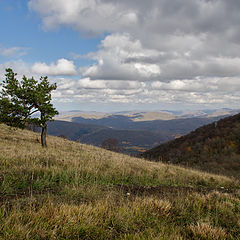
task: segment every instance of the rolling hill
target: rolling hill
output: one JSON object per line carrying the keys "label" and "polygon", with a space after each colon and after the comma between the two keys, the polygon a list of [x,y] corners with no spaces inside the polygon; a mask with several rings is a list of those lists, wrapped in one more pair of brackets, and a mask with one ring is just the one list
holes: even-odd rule
{"label": "rolling hill", "polygon": [[121,116],[129,119],[134,122],[145,121],[164,120],[168,120],[188,118],[207,118],[220,117],[229,115],[233,115],[239,113],[240,111],[239,109],[233,109],[224,108],[220,109],[214,109],[196,110],[188,111],[190,110],[182,111],[171,111],[167,110],[153,111],[127,111],[108,113],[98,112],[92,111],[94,112],[78,111],[79,110],[72,111],[62,112],[54,118],[57,120],[66,121],[72,122],[74,119],[79,118],[88,119],[97,120],[114,116],[116,117]]}
{"label": "rolling hill", "polygon": [[92,146],[69,141],[62,138],[48,136],[47,140],[48,148],[42,148],[40,144],[40,137],[39,133],[11,128],[0,123],[0,239],[14,240],[19,239],[33,240],[52,239],[104,239],[109,240],[120,239],[237,239],[240,235],[240,185],[237,179],[197,171],[168,164],[152,162],[108,151]]}
{"label": "rolling hill", "polygon": [[[151,131],[143,130],[131,130],[115,129],[99,125],[83,123],[60,121],[56,120],[53,122],[49,122],[48,127],[48,134],[56,136],[60,136],[61,135],[71,140],[89,144],[97,146],[100,146],[103,141],[110,138],[114,138],[118,140],[120,146],[123,152],[129,154],[134,155],[140,152],[167,141],[173,138],[164,133],[155,133]],[[38,128],[35,130],[40,131]]]}
{"label": "rolling hill", "polygon": [[162,120],[140,121],[134,121],[130,118],[126,116],[118,115],[110,115],[112,116],[104,117],[99,119],[95,119],[79,117],[73,117],[71,122],[73,122],[98,125],[112,128],[122,130],[142,130],[158,132],[163,131],[161,132],[166,132],[171,135],[177,134],[185,134],[190,131],[202,125],[204,125],[223,117],[208,118],[202,117],[183,118],[167,120]]}
{"label": "rolling hill", "polygon": [[112,113],[90,112],[73,111],[60,113],[56,118],[54,122],[49,123],[48,130],[48,134],[56,136],[64,136],[71,140],[78,141],[100,147],[102,142],[108,139],[113,138],[117,140],[123,152],[131,155],[135,155],[152,148],[158,145],[186,134],[199,127],[220,119],[225,115],[232,114],[239,110],[223,109],[219,110],[189,111],[181,112],[161,111],[157,112],[131,111]]}
{"label": "rolling hill", "polygon": [[179,138],[163,144],[145,152],[140,156],[150,159],[150,160],[167,162],[184,165],[217,173],[228,173],[228,175],[234,175],[240,178],[240,114],[238,114],[233,116],[225,118],[210,124],[203,126],[188,134]]}
{"label": "rolling hill", "polygon": [[109,138],[113,138],[117,139],[124,153],[134,155],[175,138],[183,135],[203,125],[214,121],[220,118],[191,118],[181,119],[165,120],[143,121],[134,121],[128,117],[120,115],[112,115],[110,116],[98,119],[89,119],[77,117],[77,119],[73,118],[73,122],[54,120],[56,121],[48,123],[48,134],[56,136],[64,135],[66,137],[70,140],[78,141],[98,146],[105,140]]}
{"label": "rolling hill", "polygon": [[172,138],[162,133],[155,133],[150,131],[138,130],[123,130],[113,129],[109,128],[111,129],[103,129],[97,132],[96,132],[79,137],[79,141],[83,143],[91,144],[99,147],[104,140],[113,138],[118,140],[118,141],[123,153],[129,154],[132,155],[136,155],[137,153],[145,151],[147,149],[151,148],[152,146],[156,146],[171,139]]}
{"label": "rolling hill", "polygon": [[61,121],[56,120],[52,122],[49,122],[48,125],[48,134],[55,136],[63,135],[64,136],[70,140],[77,141],[79,141],[80,140],[82,136],[96,133],[105,129],[107,130],[111,128],[92,124],[80,123],[71,122]]}
{"label": "rolling hill", "polygon": [[71,121],[69,122],[73,121],[73,119],[78,117],[86,119],[98,119],[107,118],[113,116],[122,116],[130,119],[133,121],[142,121],[163,120],[169,120],[177,118],[178,117],[174,114],[170,112],[162,111],[155,112],[135,111],[128,111],[112,113],[91,112],[74,111],[70,111],[68,112],[64,112],[60,113],[60,115],[55,117],[56,120]]}

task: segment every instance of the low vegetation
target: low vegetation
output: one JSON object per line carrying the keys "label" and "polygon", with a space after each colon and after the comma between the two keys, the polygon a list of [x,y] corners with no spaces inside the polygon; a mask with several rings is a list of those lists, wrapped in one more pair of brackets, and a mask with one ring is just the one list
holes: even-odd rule
{"label": "low vegetation", "polygon": [[48,148],[42,148],[39,143],[40,139],[39,134],[24,130],[14,129],[2,124],[0,130],[0,239],[159,239],[238,239],[240,235],[240,186],[238,180],[229,177],[211,174],[162,163],[151,162],[108,151],[91,146],[69,141],[64,138],[48,137]]}

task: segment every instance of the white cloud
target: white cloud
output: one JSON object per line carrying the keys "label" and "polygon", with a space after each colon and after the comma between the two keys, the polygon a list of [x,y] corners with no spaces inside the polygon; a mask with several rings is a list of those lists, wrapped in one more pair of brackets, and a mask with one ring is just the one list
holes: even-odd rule
{"label": "white cloud", "polygon": [[18,47],[14,47],[8,48],[0,47],[0,54],[1,56],[9,58],[12,57],[18,58],[18,57],[26,55],[29,49],[28,48]]}
{"label": "white cloud", "polygon": [[[208,78],[211,77],[232,77],[240,76],[240,68],[237,67],[240,65],[240,57],[218,56],[205,55],[205,58],[201,57],[196,57],[190,50],[186,52],[178,52],[169,50],[165,52],[155,49],[144,48],[139,40],[133,39],[130,35],[125,33],[126,34],[115,34],[109,35],[104,39],[102,41],[99,50],[94,53],[90,53],[86,56],[96,61],[96,63],[91,66],[85,67],[80,69],[83,76],[91,79],[114,80],[134,80],[145,81],[158,80],[164,82],[181,79],[192,80],[202,77]],[[193,44],[192,48],[195,48]]]}
{"label": "white cloud", "polygon": [[91,80],[88,78],[82,78],[84,79],[80,79],[77,84],[78,88],[91,89],[105,89],[106,87],[106,82],[102,80]]}
{"label": "white cloud", "polygon": [[11,61],[5,62],[1,64],[0,65],[0,81],[4,79],[5,79],[5,71],[7,68],[11,68],[16,74],[17,72],[17,76],[20,78],[23,76],[21,75],[32,76],[32,72],[30,70],[30,65],[22,60],[18,60],[16,61]]}
{"label": "white cloud", "polygon": [[55,76],[60,75],[76,75],[77,73],[75,66],[73,62],[63,58],[61,59],[59,59],[56,64],[52,63],[49,65],[48,65],[45,63],[38,62],[33,65],[32,67],[32,71],[37,74],[42,75],[51,75]]}
{"label": "white cloud", "polygon": [[151,89],[153,90],[170,91],[177,91],[179,95],[183,93],[181,92],[190,92],[200,94],[206,93],[211,94],[215,94],[219,95],[224,94],[231,95],[235,92],[239,92],[240,90],[240,79],[236,77],[216,77],[212,78],[197,78],[193,80],[174,80],[167,82],[155,81],[151,83]]}
{"label": "white cloud", "polygon": [[29,8],[36,11],[40,13],[43,18],[43,24],[46,29],[50,29],[58,27],[60,25],[65,25],[72,26],[77,29],[81,30],[87,33],[92,33],[96,34],[102,33],[106,31],[113,31],[117,26],[122,29],[128,28],[129,26],[134,25],[138,22],[138,18],[137,13],[134,8],[127,8],[120,3],[109,1],[87,0],[67,0],[69,1],[61,0],[30,0],[28,4]]}
{"label": "white cloud", "polygon": [[[181,106],[192,106],[196,105],[207,106],[230,107],[239,105],[240,98],[239,94],[240,88],[240,82],[238,77],[211,77],[209,78],[201,77],[189,80],[189,79],[175,79],[167,82],[159,81],[159,80],[147,82],[141,81],[117,80],[105,80],[99,79],[93,80],[89,78],[81,78],[77,80],[70,77],[64,77],[50,76],[49,79],[52,82],[57,82],[57,89],[53,94],[54,102],[63,103],[82,104],[91,103],[99,104],[101,103],[108,104],[106,103],[123,104],[160,104],[159,106],[166,104],[176,105],[181,103]],[[27,64],[22,61],[16,61],[14,62],[8,62],[4,64],[0,64],[0,72],[3,77],[6,69],[4,68],[11,67],[16,70],[20,79],[24,73],[27,76],[32,76],[31,65]],[[32,75],[37,79],[38,79],[38,75]]]}
{"label": "white cloud", "polygon": [[222,107],[236,107],[239,105],[240,97],[238,93],[240,90],[240,81],[236,78],[214,78],[187,80],[174,80],[167,82],[154,81],[152,82],[146,82],[121,80],[92,80],[89,78],[76,79],[66,78],[50,77],[51,82],[57,82],[57,89],[53,94],[54,102],[59,103],[80,104],[87,105],[91,103],[96,104],[109,104],[114,103],[118,107],[125,104],[129,105],[140,105],[140,107],[145,104],[154,104],[160,108],[165,104],[173,106],[181,105],[181,107],[192,106],[213,107],[211,106]]}
{"label": "white cloud", "polygon": [[[239,57],[240,47],[239,43],[240,37],[239,30],[240,14],[239,16],[240,5],[238,0],[195,0],[170,1],[166,0],[113,0],[71,0],[67,1],[61,0],[29,0],[29,8],[39,13],[42,18],[45,28],[57,27],[63,25],[72,27],[81,32],[90,32],[96,34],[102,34],[108,32],[109,36],[104,39],[95,59],[97,64],[83,71],[84,77],[107,79],[129,79],[147,78],[147,80],[161,76],[161,81],[177,79],[192,79],[198,76],[235,76],[240,73],[232,66],[237,64],[236,58],[234,63],[229,62],[234,58]],[[141,64],[137,61],[142,58]]]}
{"label": "white cloud", "polygon": [[[180,0],[130,0],[29,0],[29,8],[39,14],[43,21],[43,26],[47,30],[63,26],[72,28],[82,33],[105,36],[100,45],[98,51],[90,53],[85,56],[96,62],[90,66],[81,67],[79,71],[83,78],[76,80],[69,78],[57,78],[58,75],[78,75],[74,62],[64,59],[60,59],[55,63],[48,64],[39,62],[32,66],[19,61],[11,63],[18,73],[47,75],[51,76],[51,81],[57,81],[58,87],[55,98],[62,102],[74,101],[104,103],[111,102],[145,104],[164,103],[179,104],[201,104],[205,106],[209,104],[230,105],[238,106],[240,98],[240,59],[239,55],[240,49],[239,16],[240,4],[238,0]],[[4,52],[0,50],[2,55],[12,55],[23,50],[11,48]],[[0,64],[0,70],[4,67]],[[74,53],[78,55],[82,53]]]}
{"label": "white cloud", "polygon": [[161,71],[158,65],[153,63],[145,63],[137,60],[133,61],[129,61],[129,59],[146,58],[153,58],[158,56],[158,52],[151,49],[144,49],[141,44],[139,40],[135,40],[131,38],[129,34],[114,34],[106,37],[101,43],[99,51],[95,53],[90,53],[88,56],[97,61],[97,63],[89,67],[80,69],[84,77],[88,77],[92,79],[119,80],[143,80],[145,81],[155,77],[160,76]]}

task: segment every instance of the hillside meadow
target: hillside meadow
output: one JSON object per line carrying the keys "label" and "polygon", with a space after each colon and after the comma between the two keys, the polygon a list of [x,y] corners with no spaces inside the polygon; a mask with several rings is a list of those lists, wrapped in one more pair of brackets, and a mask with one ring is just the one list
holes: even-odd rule
{"label": "hillside meadow", "polygon": [[29,131],[11,128],[1,124],[0,131],[0,239],[98,239],[219,239],[240,239],[240,184],[238,180],[230,177],[211,174],[159,162],[150,162],[143,159],[133,158],[126,155],[111,152],[92,146],[69,141],[65,139],[48,136],[47,141],[48,147],[44,150],[40,144],[40,135]]}

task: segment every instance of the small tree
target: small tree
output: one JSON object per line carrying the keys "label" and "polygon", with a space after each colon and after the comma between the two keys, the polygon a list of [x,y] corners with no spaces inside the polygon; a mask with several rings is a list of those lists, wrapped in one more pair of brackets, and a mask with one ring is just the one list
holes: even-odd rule
{"label": "small tree", "polygon": [[[2,90],[0,94],[0,121],[10,126],[25,128],[27,124],[36,124],[42,128],[41,137],[41,143],[44,148],[46,145],[47,122],[52,121],[54,116],[58,113],[51,103],[51,91],[57,88],[56,84],[50,84],[47,77],[41,77],[39,82],[33,78],[28,78],[24,75],[21,82],[16,79],[17,74],[12,71],[12,69],[8,68],[5,73],[6,78],[2,85]],[[33,117],[33,114],[39,112],[41,117]]]}
{"label": "small tree", "polygon": [[121,148],[117,139],[113,138],[107,138],[109,139],[105,139],[101,144],[100,147],[101,147],[108,150],[116,152],[121,152]]}

